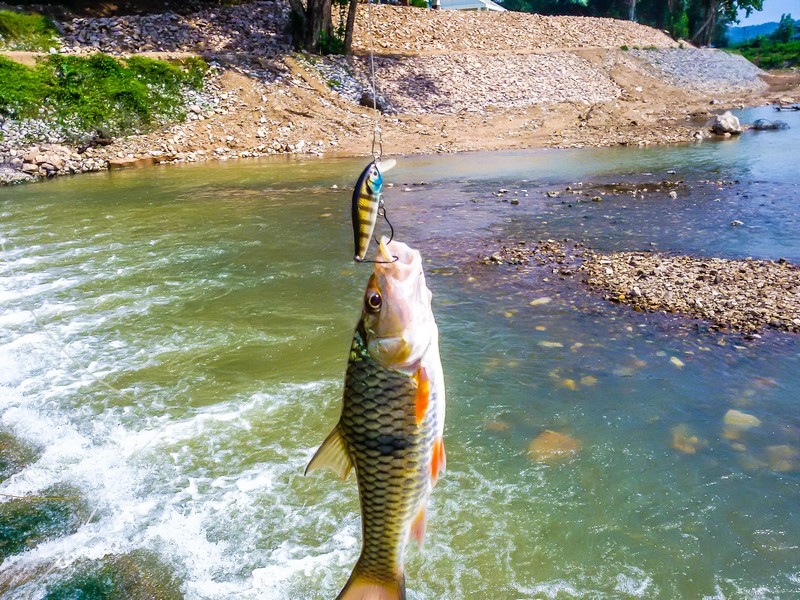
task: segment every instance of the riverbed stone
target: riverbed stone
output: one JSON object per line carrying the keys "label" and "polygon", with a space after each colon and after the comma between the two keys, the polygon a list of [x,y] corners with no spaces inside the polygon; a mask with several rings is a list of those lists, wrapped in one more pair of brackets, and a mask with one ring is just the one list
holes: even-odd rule
{"label": "riverbed stone", "polygon": [[119,555],[109,554],[97,560],[81,560],[60,574],[57,580],[48,586],[46,600],[53,600],[65,598],[102,598],[144,600],[179,600],[184,598],[180,588],[180,581],[172,568],[168,566],[154,553],[144,550],[135,550],[128,553]]}
{"label": "riverbed stone", "polygon": [[25,466],[35,460],[36,456],[36,452],[34,448],[26,444],[9,432],[4,431],[0,431],[0,482],[4,481],[13,475],[23,470]]}
{"label": "riverbed stone", "polygon": [[63,484],[50,487],[32,494],[12,498],[0,504],[0,560],[33,547],[44,541],[73,533],[84,523],[90,513],[87,505],[76,488]]}
{"label": "riverbed stone", "polygon": [[572,458],[576,456],[581,450],[581,443],[576,439],[565,434],[552,430],[547,429],[532,440],[528,448],[529,457],[534,461],[547,463]]}

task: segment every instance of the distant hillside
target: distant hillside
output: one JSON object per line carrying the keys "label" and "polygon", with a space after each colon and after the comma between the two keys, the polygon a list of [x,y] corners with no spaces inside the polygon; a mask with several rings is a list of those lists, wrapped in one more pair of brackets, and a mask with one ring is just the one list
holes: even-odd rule
{"label": "distant hillside", "polygon": [[[770,22],[762,24],[738,27],[728,27],[727,34],[728,41],[731,45],[746,41],[755,38],[760,35],[768,36],[774,32],[779,26],[779,22]],[[800,30],[800,20],[795,20],[795,26]]]}

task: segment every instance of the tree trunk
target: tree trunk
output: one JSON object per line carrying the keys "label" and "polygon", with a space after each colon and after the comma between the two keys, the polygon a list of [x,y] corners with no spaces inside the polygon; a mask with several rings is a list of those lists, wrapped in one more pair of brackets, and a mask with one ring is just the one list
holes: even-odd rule
{"label": "tree trunk", "polygon": [[715,23],[719,0],[708,0],[707,12],[705,21],[701,27],[697,31],[693,37],[693,41],[703,46],[710,46],[711,40],[713,35],[713,31]]}
{"label": "tree trunk", "polygon": [[637,1],[638,0],[628,0],[629,10],[628,19],[631,21],[635,21],[635,12]]}
{"label": "tree trunk", "polygon": [[303,47],[308,51],[314,53],[318,52],[320,34],[324,32],[328,36],[332,36],[331,0],[307,0],[306,19],[306,24],[304,34]]}
{"label": "tree trunk", "polygon": [[293,41],[295,45],[309,52],[318,53],[320,35],[324,32],[328,37],[332,36],[331,0],[306,0],[308,5],[304,6],[302,0],[288,0],[292,11],[292,29]]}
{"label": "tree trunk", "polygon": [[348,55],[352,54],[352,46],[353,36],[358,4],[358,0],[350,0],[347,17],[345,34],[344,45],[344,53]]}

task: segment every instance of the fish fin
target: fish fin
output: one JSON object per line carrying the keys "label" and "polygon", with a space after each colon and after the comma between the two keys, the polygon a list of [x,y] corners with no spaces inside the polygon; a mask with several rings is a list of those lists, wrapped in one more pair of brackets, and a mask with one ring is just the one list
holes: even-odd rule
{"label": "fish fin", "polygon": [[415,374],[415,378],[417,383],[417,389],[415,401],[416,415],[416,422],[418,426],[424,418],[429,405],[430,397],[430,381],[424,367],[420,367]]}
{"label": "fish fin", "polygon": [[406,600],[405,585],[404,575],[402,571],[398,573],[394,581],[378,581],[370,577],[361,574],[358,563],[355,568],[343,590],[341,591],[336,600]]}
{"label": "fish fin", "polygon": [[434,442],[431,464],[431,479],[433,486],[436,483],[441,472],[443,472],[446,466],[446,458],[443,437],[439,436]]}
{"label": "fish fin", "polygon": [[424,536],[426,529],[426,522],[427,518],[425,505],[423,505],[412,522],[410,528],[410,536],[415,539],[419,548],[423,547]]}
{"label": "fish fin", "polygon": [[338,424],[324,441],[312,458],[308,464],[304,473],[305,476],[312,470],[326,467],[331,469],[335,472],[344,480],[346,480],[353,466],[352,462],[348,454]]}

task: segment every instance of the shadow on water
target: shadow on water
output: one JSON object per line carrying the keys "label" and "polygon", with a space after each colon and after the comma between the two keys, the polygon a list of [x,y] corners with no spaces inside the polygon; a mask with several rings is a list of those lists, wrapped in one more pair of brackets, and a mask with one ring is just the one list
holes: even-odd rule
{"label": "shadow on water", "polygon": [[[565,238],[601,250],[646,250],[714,256],[800,259],[796,171],[787,167],[798,151],[800,121],[786,131],[744,134],[741,139],[686,147],[524,152],[401,158],[387,177],[386,203],[399,238],[422,250],[439,326],[448,394],[448,471],[433,494],[425,549],[407,552],[409,598],[446,598],[792,596],[800,593],[796,559],[800,534],[800,418],[795,391],[800,388],[798,336],[770,332],[754,340],[709,331],[704,323],[610,305],[549,264],[529,269],[483,262],[503,244]],[[365,160],[279,160],[110,173],[0,191],[0,213],[5,251],[0,272],[0,411],[3,428],[38,453],[23,460],[11,449],[0,494],[38,496],[57,484],[76,490],[79,508],[33,514],[30,528],[12,533],[0,580],[27,597],[162,589],[173,598],[295,598],[335,596],[359,552],[359,523],[355,485],[325,476],[302,478],[303,466],[338,416],[344,363],[369,267],[351,264],[350,189]],[[572,450],[549,456],[541,448],[556,439]]]}

